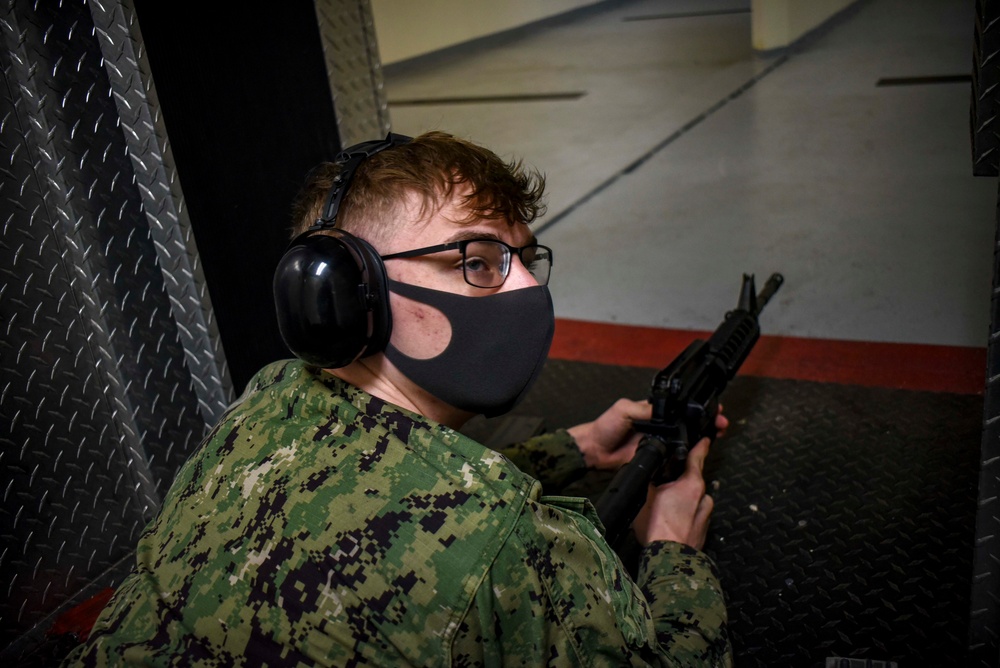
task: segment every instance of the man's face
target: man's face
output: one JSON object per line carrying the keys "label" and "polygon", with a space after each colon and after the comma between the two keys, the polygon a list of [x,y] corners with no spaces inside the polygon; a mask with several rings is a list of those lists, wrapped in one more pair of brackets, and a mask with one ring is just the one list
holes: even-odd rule
{"label": "man's face", "polygon": [[[459,195],[427,220],[402,225],[380,250],[384,255],[440,244],[469,239],[496,239],[516,247],[528,245],[535,240],[531,232],[524,224],[509,225],[505,220],[480,219],[470,224],[460,224],[453,221],[465,219],[469,213],[455,205]],[[509,273],[502,287],[486,289],[469,285],[464,278],[460,250],[454,250],[411,258],[388,259],[385,264],[388,277],[400,282],[472,297],[483,296],[537,285],[536,281],[516,256],[512,257]],[[403,354],[418,359],[431,358],[443,352],[451,338],[451,326],[442,313],[433,307],[390,293],[390,302],[393,320],[392,343]],[[408,211],[414,212],[419,209],[414,198]]]}

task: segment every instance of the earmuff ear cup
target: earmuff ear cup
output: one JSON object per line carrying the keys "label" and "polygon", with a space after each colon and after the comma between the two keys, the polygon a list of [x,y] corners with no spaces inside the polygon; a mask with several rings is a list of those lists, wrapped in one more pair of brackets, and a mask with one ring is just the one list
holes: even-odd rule
{"label": "earmuff ear cup", "polygon": [[295,355],[309,364],[324,368],[340,368],[357,359],[383,350],[391,333],[391,323],[384,265],[374,248],[365,241],[340,230],[332,230],[333,234],[309,234],[295,240],[284,254],[275,273],[273,284],[279,329],[286,344]]}

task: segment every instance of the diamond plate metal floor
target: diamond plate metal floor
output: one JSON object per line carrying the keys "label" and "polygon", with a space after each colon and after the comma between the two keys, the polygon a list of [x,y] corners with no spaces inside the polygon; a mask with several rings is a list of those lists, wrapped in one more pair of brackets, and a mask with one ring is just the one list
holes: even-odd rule
{"label": "diamond plate metal floor", "polygon": [[[982,397],[747,377],[739,377],[729,387],[723,399],[733,427],[714,447],[705,472],[715,488],[716,507],[707,549],[718,565],[727,595],[734,649],[739,666],[823,666],[828,656],[895,661],[900,665],[966,665]],[[515,416],[543,416],[549,429],[590,420],[619,396],[643,397],[654,370],[550,360],[536,385]],[[592,475],[566,490],[597,498],[607,476]],[[495,431],[500,420],[472,423],[468,430],[483,437]]]}

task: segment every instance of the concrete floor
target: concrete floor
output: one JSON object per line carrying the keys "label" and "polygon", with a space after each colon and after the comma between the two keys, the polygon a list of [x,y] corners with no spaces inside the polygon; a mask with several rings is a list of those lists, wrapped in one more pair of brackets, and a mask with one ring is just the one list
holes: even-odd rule
{"label": "concrete floor", "polygon": [[[785,274],[786,283],[761,320],[764,333],[815,338],[985,347],[987,339],[997,192],[996,179],[972,176],[968,125],[970,90],[969,82],[877,87],[879,79],[969,74],[972,60],[973,5],[949,0],[865,0],[791,51],[759,56],[751,52],[749,3],[745,0],[637,0],[587,12],[385,68],[393,131],[413,134],[439,128],[486,144],[505,157],[519,157],[548,175],[550,212],[538,225],[540,240],[554,248],[556,262],[551,285],[558,317],[679,329],[711,330],[735,302],[741,272]],[[576,99],[442,104],[396,104],[392,101],[581,93]],[[734,11],[687,18],[665,18],[672,13]]]}

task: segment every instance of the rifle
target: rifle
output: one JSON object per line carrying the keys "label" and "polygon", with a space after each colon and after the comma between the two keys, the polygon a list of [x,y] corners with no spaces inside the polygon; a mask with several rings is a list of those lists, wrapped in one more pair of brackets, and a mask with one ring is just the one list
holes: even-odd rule
{"label": "rifle", "polygon": [[759,338],[758,315],[784,281],[782,275],[775,273],[770,276],[760,294],[756,293],[753,275],[744,274],[737,308],[725,314],[724,320],[707,341],[696,340],[653,379],[649,399],[653,409],[651,419],[632,423],[634,428],[643,435],[632,460],[618,471],[596,505],[597,513],[607,531],[606,539],[613,545],[624,535],[645,503],[650,482],[661,484],[676,479],[683,473],[688,452],[702,437],[715,437],[715,421],[719,411],[719,397],[729,382],[734,377]]}

